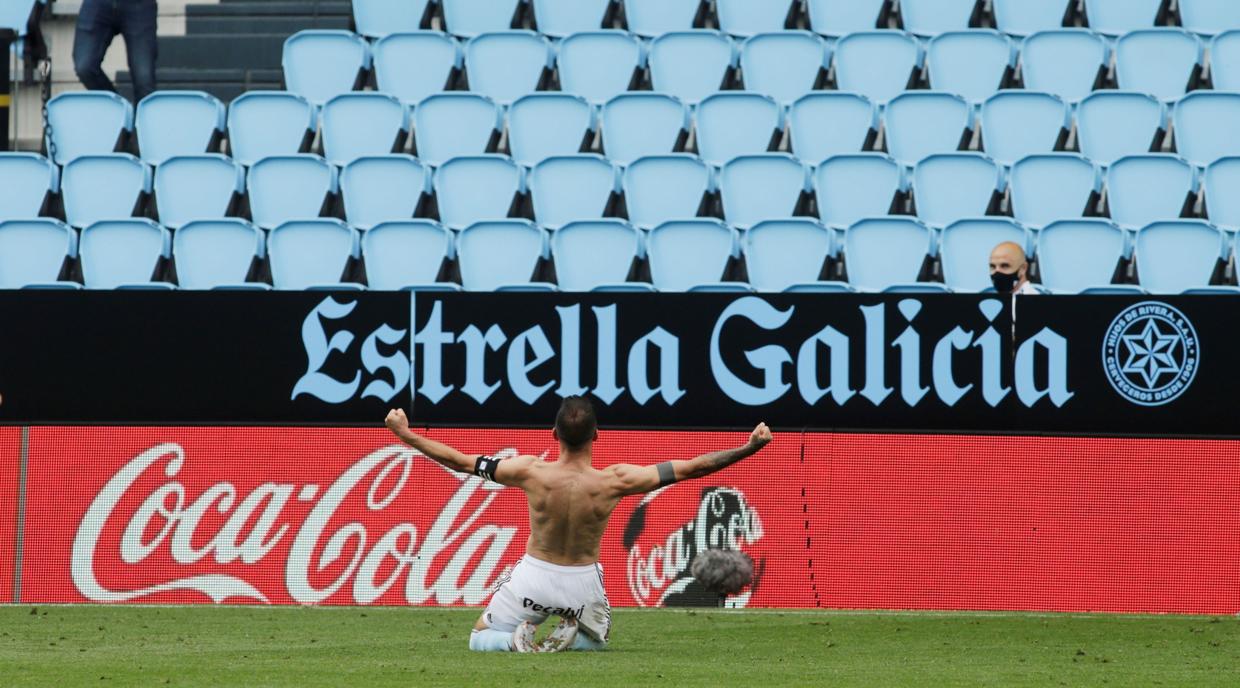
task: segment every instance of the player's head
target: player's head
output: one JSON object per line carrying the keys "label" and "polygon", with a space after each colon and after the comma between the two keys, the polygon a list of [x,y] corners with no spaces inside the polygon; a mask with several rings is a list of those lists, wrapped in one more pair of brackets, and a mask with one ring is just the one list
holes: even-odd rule
{"label": "player's head", "polygon": [[590,401],[580,396],[569,396],[564,398],[555,420],[554,434],[566,450],[579,451],[588,448],[597,438],[597,422],[594,408]]}

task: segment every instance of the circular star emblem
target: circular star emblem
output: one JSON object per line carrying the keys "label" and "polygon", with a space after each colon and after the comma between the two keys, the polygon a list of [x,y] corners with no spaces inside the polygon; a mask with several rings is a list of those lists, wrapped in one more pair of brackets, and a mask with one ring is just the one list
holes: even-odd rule
{"label": "circular star emblem", "polygon": [[1168,403],[1182,394],[1192,382],[1199,366],[1198,340],[1194,327],[1182,312],[1165,303],[1149,301],[1136,304],[1122,311],[1108,327],[1103,345],[1103,364],[1108,380],[1116,391],[1133,403],[1145,406],[1156,406]]}

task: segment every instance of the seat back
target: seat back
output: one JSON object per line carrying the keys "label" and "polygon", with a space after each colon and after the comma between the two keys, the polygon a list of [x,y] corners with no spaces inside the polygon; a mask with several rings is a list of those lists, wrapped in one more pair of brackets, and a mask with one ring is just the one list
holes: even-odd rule
{"label": "seat back", "polygon": [[468,291],[493,291],[502,286],[529,283],[541,259],[549,256],[547,234],[527,220],[513,219],[479,222],[463,229],[458,240],[458,255],[463,288]]}
{"label": "seat back", "polygon": [[242,219],[229,218],[189,222],[174,233],[171,251],[175,260],[179,286],[183,289],[210,289],[244,284],[255,259],[265,255],[265,240],[262,231]]}
{"label": "seat back", "polygon": [[719,180],[724,216],[729,224],[741,230],[764,220],[794,217],[803,194],[812,189],[809,170],[787,153],[768,153],[735,157],[721,168]]}
{"label": "seat back", "polygon": [[782,292],[794,285],[810,283],[818,281],[828,257],[835,252],[833,232],[821,224],[809,218],[766,220],[756,224],[744,233],[743,244],[749,281],[758,292]]}
{"label": "seat back", "polygon": [[416,148],[418,157],[426,164],[439,165],[454,157],[486,153],[493,150],[503,126],[502,111],[494,102],[485,96],[469,93],[453,93],[449,92],[430,96],[419,104],[414,110]]}
{"label": "seat back", "polygon": [[409,111],[396,97],[380,93],[347,93],[334,97],[325,104],[322,113],[323,132],[322,139],[325,158],[333,165],[344,166],[361,157],[381,155],[398,152],[402,149],[408,134],[409,124]]}
{"label": "seat back", "polygon": [[0,7],[0,29],[13,29],[18,36],[25,36],[36,4],[40,0],[9,0]]}
{"label": "seat back", "polygon": [[1203,177],[1206,201],[1206,206],[1210,221],[1215,226],[1233,232],[1240,230],[1240,157],[1229,157],[1219,159],[1206,168]]}
{"label": "seat back", "polygon": [[[876,136],[879,126],[877,109],[863,96],[846,93],[816,92],[803,96],[790,106],[788,118],[792,150],[800,159],[810,162],[820,161],[834,155],[860,152]],[[833,126],[822,126],[821,122],[831,122]]]}
{"label": "seat back", "polygon": [[358,33],[369,38],[383,38],[393,34],[417,31],[422,28],[429,14],[427,10],[435,4],[435,0],[353,0],[352,5],[353,18]]}
{"label": "seat back", "polygon": [[232,157],[242,165],[249,166],[266,157],[307,152],[317,126],[316,107],[299,95],[283,92],[252,91],[241,95],[230,104],[228,111],[228,125],[229,147]]}
{"label": "seat back", "polygon": [[496,155],[455,157],[438,168],[434,176],[434,185],[440,217],[443,224],[452,229],[460,229],[477,222],[504,219],[510,216],[516,195],[525,191],[523,169],[506,156]]}
{"label": "seat back", "polygon": [[302,96],[312,103],[321,106],[336,95],[359,89],[363,84],[363,78],[370,67],[371,57],[368,43],[361,37],[348,31],[330,30],[304,30],[289,37],[284,44],[282,63],[287,90]]}
{"label": "seat back", "polygon": [[78,156],[108,154],[117,150],[124,137],[134,129],[134,111],[129,102],[116,94],[103,91],[79,91],[63,93],[51,99],[48,104],[48,120],[52,127],[52,134],[47,148],[54,153],[53,161],[63,166]]}
{"label": "seat back", "polygon": [[156,169],[154,177],[154,196],[161,224],[175,230],[190,221],[223,218],[229,213],[237,196],[245,191],[245,171],[238,163],[220,154],[199,155],[174,157],[166,161]]}
{"label": "seat back", "polygon": [[778,32],[783,31],[791,15],[795,10],[799,10],[800,0],[716,0],[716,11],[720,29],[733,36],[748,37],[763,33]]}
{"label": "seat back", "polygon": [[455,256],[455,243],[450,231],[433,221],[410,219],[379,223],[361,236],[361,251],[365,259],[368,285],[371,290],[395,291],[409,287],[432,284],[436,281],[445,260]]}
{"label": "seat back", "polygon": [[223,135],[226,124],[226,109],[219,100],[207,93],[199,91],[158,91],[141,100],[136,111],[137,136],[142,157],[148,164],[157,165],[172,157],[206,153],[216,146]]}
{"label": "seat back", "polygon": [[1030,228],[1037,229],[1057,220],[1083,217],[1097,200],[1102,188],[1101,170],[1083,156],[1073,153],[1052,153],[1029,156],[1018,161],[1011,169],[1009,181],[1012,212],[1017,221]]}
{"label": "seat back", "polygon": [[408,220],[414,217],[424,196],[431,191],[431,171],[410,155],[399,154],[360,158],[347,165],[341,173],[340,183],[345,213],[349,225],[365,231],[383,222]]}
{"label": "seat back", "polygon": [[524,0],[441,0],[445,25],[447,31],[458,36],[469,38],[488,32],[505,31],[512,27]]}
{"label": "seat back", "polygon": [[626,165],[643,156],[672,153],[682,146],[691,126],[689,110],[678,99],[665,94],[643,93],[626,93],[611,99],[602,108],[602,135],[603,149],[608,158],[618,165]]}
{"label": "seat back", "polygon": [[1135,30],[1153,27],[1166,0],[1084,0],[1084,9],[1091,29],[1108,36],[1115,37]]}
{"label": "seat back", "polygon": [[980,292],[992,285],[989,275],[989,257],[995,247],[1002,242],[1014,242],[1025,248],[1027,255],[1029,242],[1026,230],[1011,218],[987,218],[963,219],[944,227],[940,251],[944,282],[952,291],[967,292]]}
{"label": "seat back", "polygon": [[82,227],[104,220],[116,220],[133,217],[140,210],[144,195],[151,191],[151,169],[133,156],[128,154],[80,156],[65,166],[63,174],[63,202],[68,225]]}
{"label": "seat back", "polygon": [[1081,101],[1077,112],[1078,144],[1083,155],[1098,164],[1106,166],[1124,156],[1149,152],[1155,141],[1166,128],[1166,114],[1162,105],[1151,96],[1137,93],[1114,91],[1100,91]]}
{"label": "seat back", "polygon": [[274,288],[282,290],[303,290],[313,287],[340,284],[350,259],[359,256],[359,234],[337,219],[321,218],[285,222],[271,230],[268,249]]}
{"label": "seat back", "polygon": [[1229,0],[1179,0],[1178,6],[1182,25],[1188,30],[1200,35],[1211,36],[1236,27],[1240,27],[1240,6]]}
{"label": "seat back", "polygon": [[0,289],[17,289],[34,284],[43,284],[57,281],[67,257],[75,257],[77,253],[77,234],[65,224],[53,219],[18,219],[0,222]]}
{"label": "seat back", "polygon": [[1026,36],[1039,31],[1052,30],[1063,26],[1071,11],[1070,4],[1075,5],[1075,0],[1052,0],[1041,2],[1028,2],[1028,0],[993,0],[993,11],[997,28],[1007,34],[1017,36]]}
{"label": "seat back", "polygon": [[910,166],[932,154],[959,150],[962,139],[972,127],[972,109],[962,98],[953,94],[925,91],[911,91],[893,99],[887,106],[885,113],[888,149],[892,157],[902,164]]}
{"label": "seat back", "polygon": [[[1210,43],[1211,80],[1215,89],[1223,91],[1240,91],[1240,29],[1219,33]],[[1240,5],[1235,6],[1240,10]]]}
{"label": "seat back", "polygon": [[669,221],[655,227],[649,234],[647,252],[653,284],[659,291],[682,292],[696,286],[721,281],[730,260],[738,252],[738,234],[716,219],[699,218],[695,219]]}
{"label": "seat back", "polygon": [[819,218],[830,227],[843,229],[864,218],[887,215],[892,212],[897,193],[905,190],[906,184],[903,168],[891,158],[881,153],[860,153],[830,157],[817,166],[813,175]]}
{"label": "seat back", "polygon": [[1040,231],[1038,241],[1038,263],[1043,286],[1055,293],[1078,293],[1086,289],[1110,284],[1118,262],[1124,256],[1126,241],[1125,232],[1115,224],[1103,218],[1080,218],[1049,223]]}
{"label": "seat back", "polygon": [[626,20],[630,31],[645,38],[652,38],[669,32],[693,29],[703,9],[703,0],[624,0]]}
{"label": "seat back", "polygon": [[610,99],[628,90],[637,76],[637,70],[644,68],[645,62],[644,47],[637,37],[624,31],[608,30],[577,33],[567,37],[558,46],[558,72],[562,90],[584,98],[593,105],[601,105]]}
{"label": "seat back", "polygon": [[984,154],[973,152],[959,152],[928,156],[917,164],[913,172],[913,190],[918,217],[930,227],[943,227],[959,219],[985,216],[1003,188],[1004,178],[1003,169]]}
{"label": "seat back", "polygon": [[151,282],[162,258],[167,258],[170,253],[170,233],[147,218],[132,218],[121,220],[109,220],[97,222],[83,229],[80,242],[81,267],[85,286],[91,289],[112,289],[124,285]]}
{"label": "seat back", "polygon": [[1116,77],[1119,88],[1151,94],[1163,101],[1172,101],[1185,94],[1193,78],[1197,75],[1203,64],[1204,46],[1196,36],[1181,29],[1164,27],[1130,32],[1121,37],[1116,44]]}
{"label": "seat back", "polygon": [[936,36],[942,33],[968,29],[978,0],[901,0],[901,11],[904,27],[912,33],[921,36]]}
{"label": "seat back", "polygon": [[275,156],[262,159],[250,168],[247,186],[252,219],[259,228],[268,229],[289,221],[319,218],[326,209],[328,201],[338,190],[337,169],[316,155],[302,154],[289,156]]}
{"label": "seat back", "polygon": [[[445,90],[463,65],[463,52],[456,40],[449,35],[436,31],[415,31],[406,33],[391,33],[374,44],[372,49],[376,81],[379,91],[395,97],[408,106],[412,106],[429,96]],[[387,2],[399,2],[402,0],[383,0]],[[415,63],[418,69],[409,69]]]}
{"label": "seat back", "polygon": [[1123,228],[1135,229],[1155,221],[1176,219],[1182,216],[1190,195],[1195,199],[1198,188],[1198,177],[1193,167],[1173,154],[1149,154],[1123,157],[1108,168],[1106,181],[1108,202],[1112,219]]}
{"label": "seat back", "polygon": [[885,103],[903,92],[920,70],[923,58],[923,51],[916,38],[901,31],[883,30],[854,32],[840,39],[836,47],[834,59],[839,90],[858,93],[877,103]]}
{"label": "seat back", "polygon": [[[1025,89],[1053,94],[1068,102],[1075,103],[1090,95],[1099,79],[1100,71],[1106,69],[1110,61],[1110,48],[1105,38],[1087,29],[1054,29],[1031,34],[1024,40],[1021,51],[1021,69]],[[1034,4],[1016,0],[1026,5]]]}
{"label": "seat back", "polygon": [[1185,96],[1176,103],[1174,113],[1176,146],[1180,156],[1199,167],[1204,167],[1221,158],[1240,155],[1240,127],[1235,126],[1240,119],[1240,93],[1229,93],[1217,91],[1196,91]]}
{"label": "seat back", "polygon": [[705,194],[714,190],[714,178],[710,167],[694,156],[686,154],[641,157],[624,169],[623,184],[628,215],[633,224],[647,230],[667,221],[697,217]]}
{"label": "seat back", "polygon": [[696,116],[697,144],[701,157],[710,164],[719,166],[738,156],[765,152],[772,149],[772,144],[777,143],[783,129],[783,110],[772,98],[758,94],[741,92],[720,92],[705,99],[698,105]]}
{"label": "seat back", "polygon": [[1011,70],[1015,67],[1017,53],[1014,45],[1004,34],[991,30],[976,29],[971,30],[943,32],[929,42],[926,54],[926,65],[932,89],[959,94],[972,104],[979,103],[991,96],[1003,85]]}
{"label": "seat back", "polygon": [[807,11],[810,26],[815,33],[833,38],[837,38],[850,33],[878,29],[888,4],[887,0],[807,0]]}
{"label": "seat back", "polygon": [[777,33],[757,34],[747,39],[741,46],[740,65],[746,90],[770,96],[782,105],[787,105],[810,92],[829,68],[831,52],[825,41],[814,34],[806,31],[782,31]]}
{"label": "seat back", "polygon": [[844,246],[849,282],[855,288],[865,291],[880,291],[892,285],[916,282],[928,254],[933,248],[933,231],[917,220],[909,217],[865,218],[848,227],[845,233]]}
{"label": "seat back", "polygon": [[1219,261],[1226,259],[1229,249],[1225,234],[1205,221],[1197,220],[1175,220],[1152,223],[1142,228],[1137,234],[1135,248],[1140,285],[1153,294],[1177,294],[1189,289],[1208,286]]}
{"label": "seat back", "polygon": [[509,145],[513,158],[521,165],[532,166],[549,157],[574,154],[586,148],[593,139],[596,126],[595,110],[585,99],[564,93],[536,93],[521,97],[512,104],[508,112]]}
{"label": "seat back", "polygon": [[477,35],[465,45],[465,63],[470,90],[487,96],[502,105],[508,105],[523,95],[536,91],[542,82],[544,75],[554,64],[554,52],[548,40],[531,31],[503,31]]}
{"label": "seat back", "polygon": [[555,262],[557,280],[561,291],[588,291],[604,285],[625,283],[634,261],[642,251],[642,234],[625,221],[616,219],[598,219],[568,223],[551,235],[551,253]]}
{"label": "seat back", "polygon": [[59,169],[42,155],[27,153],[0,153],[0,221],[33,218],[40,216],[51,194],[59,189]]}
{"label": "seat back", "polygon": [[532,0],[532,6],[539,33],[556,38],[561,38],[577,32],[597,30],[601,28],[614,9],[615,0]]}
{"label": "seat back", "polygon": [[988,155],[1002,164],[1008,166],[1029,155],[1054,151],[1065,141],[1071,128],[1071,109],[1054,95],[1018,90],[1010,90],[997,93],[982,104],[981,121],[983,146]]}
{"label": "seat back", "polygon": [[695,104],[724,87],[730,70],[736,63],[736,49],[730,38],[720,32],[707,30],[674,31],[661,35],[652,42],[648,59],[652,85],[655,91],[673,95],[685,103]]}
{"label": "seat back", "polygon": [[575,220],[591,220],[603,217],[613,195],[620,190],[618,171],[604,157],[590,154],[546,158],[529,172],[529,185],[535,217],[540,226],[553,229]]}

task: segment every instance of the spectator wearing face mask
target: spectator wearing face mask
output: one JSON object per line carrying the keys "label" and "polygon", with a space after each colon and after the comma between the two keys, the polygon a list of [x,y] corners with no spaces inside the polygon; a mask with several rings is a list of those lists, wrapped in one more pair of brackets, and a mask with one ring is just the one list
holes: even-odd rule
{"label": "spectator wearing face mask", "polygon": [[1031,295],[1040,293],[1028,280],[1028,263],[1023,249],[1019,244],[1012,242],[1004,242],[999,244],[992,250],[989,260],[989,269],[992,282],[997,293],[1004,294],[1010,294]]}

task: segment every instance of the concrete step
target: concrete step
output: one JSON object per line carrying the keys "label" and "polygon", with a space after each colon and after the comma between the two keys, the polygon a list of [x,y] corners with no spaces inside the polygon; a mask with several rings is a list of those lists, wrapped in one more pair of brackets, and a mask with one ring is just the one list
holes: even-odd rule
{"label": "concrete step", "polygon": [[337,29],[346,30],[350,28],[350,20],[348,16],[330,15],[321,15],[317,17],[300,16],[201,16],[190,19],[186,24],[187,35],[214,35],[279,34],[287,36],[306,29]]}
{"label": "concrete step", "polygon": [[159,55],[158,64],[165,67],[186,68],[275,69],[280,69],[284,41],[288,34],[206,35],[169,36],[159,38]]}
{"label": "concrete step", "polygon": [[260,2],[253,0],[240,0],[233,2],[223,2],[215,4],[187,5],[185,14],[191,18],[204,16],[351,16],[351,3],[338,0],[325,0],[317,2],[313,0]]}

